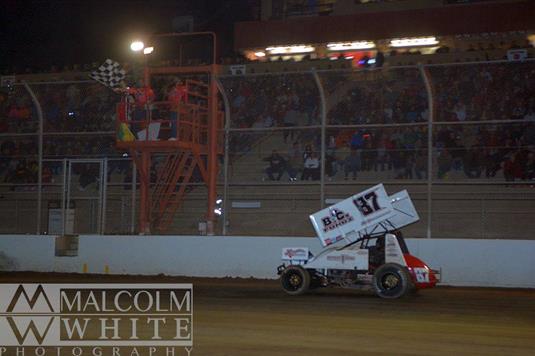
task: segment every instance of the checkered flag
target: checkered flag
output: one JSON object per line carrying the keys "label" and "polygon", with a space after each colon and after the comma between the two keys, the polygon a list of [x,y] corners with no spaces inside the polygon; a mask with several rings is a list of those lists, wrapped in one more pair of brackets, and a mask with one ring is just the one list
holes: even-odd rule
{"label": "checkered flag", "polygon": [[119,63],[108,58],[98,69],[90,73],[90,77],[95,80],[108,87],[113,88],[119,86],[126,76],[126,72]]}

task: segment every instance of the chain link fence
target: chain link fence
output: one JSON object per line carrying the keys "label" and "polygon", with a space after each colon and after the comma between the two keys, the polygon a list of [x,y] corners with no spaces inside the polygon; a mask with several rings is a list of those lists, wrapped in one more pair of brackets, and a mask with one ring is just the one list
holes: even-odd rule
{"label": "chain link fence", "polygon": [[[382,181],[390,194],[407,188],[422,219],[405,230],[411,237],[532,239],[535,228],[532,216],[535,211],[535,61],[414,66],[361,70],[338,70],[269,74],[219,75],[228,121],[224,130],[227,152],[221,159],[218,191],[223,202],[223,213],[217,225],[220,232],[228,235],[310,236],[314,234],[306,215]],[[0,199],[1,233],[46,233],[131,234],[137,232],[138,188],[135,168],[127,154],[115,148],[115,105],[119,98],[106,88],[91,82],[64,82],[15,85],[3,97],[0,114]],[[170,234],[196,234],[206,211],[207,190],[200,180],[194,182],[170,229]]]}

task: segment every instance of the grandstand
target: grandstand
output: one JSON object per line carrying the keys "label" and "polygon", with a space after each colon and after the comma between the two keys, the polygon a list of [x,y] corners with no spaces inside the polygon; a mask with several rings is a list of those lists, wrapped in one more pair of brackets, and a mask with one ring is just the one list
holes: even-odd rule
{"label": "grandstand", "polygon": [[[533,190],[534,107],[531,96],[535,62],[493,62],[356,70],[327,70],[311,72],[258,74],[237,76],[221,75],[220,80],[225,90],[230,120],[227,130],[229,149],[219,177],[219,193],[225,202],[226,233],[306,236],[312,234],[304,215],[377,181],[386,182],[392,191],[406,185],[413,194],[424,220],[413,228],[415,236],[426,237],[428,185],[431,184],[433,207],[431,226],[434,237],[453,237],[459,234],[479,238],[528,236]],[[49,202],[60,201],[64,185],[68,185],[76,208],[74,230],[79,233],[128,233],[137,231],[131,211],[139,202],[132,184],[132,165],[125,153],[114,147],[114,109],[117,98],[113,93],[97,84],[85,82],[32,84],[44,114],[43,151],[44,156],[41,233],[47,232]],[[2,136],[2,227],[5,233],[33,233],[36,227],[26,223],[28,217],[35,216],[37,180],[36,168],[38,137],[36,115],[24,87],[15,84],[3,103],[4,129]],[[280,181],[270,181],[265,172],[268,163],[264,160],[275,149],[290,161],[289,154],[306,154],[307,148],[331,158],[322,165],[324,172],[320,180],[301,181],[302,166],[297,165],[298,181],[290,181],[286,168]],[[174,234],[196,233],[206,199],[206,190],[200,186],[189,194],[170,231]],[[357,180],[343,179],[351,149],[358,150]],[[468,218],[461,232],[446,225],[452,216]],[[291,106],[295,109],[297,120],[292,127],[285,124],[285,116]],[[106,188],[100,181],[100,160],[106,160]],[[63,172],[65,160],[73,160],[72,177]],[[425,72],[432,85],[431,100],[425,86]],[[427,147],[429,122],[432,116],[431,150]],[[247,217],[263,215],[262,226]],[[322,120],[322,99],[320,93],[324,93],[325,116]],[[432,152],[431,169],[427,165],[428,151]],[[499,215],[506,218],[490,227]],[[105,204],[106,218],[98,214]]]}
{"label": "grandstand", "polygon": [[[390,40],[410,33],[369,33],[377,48],[359,52],[361,56],[385,53],[384,62],[375,65],[349,57],[355,50],[327,54],[319,48],[327,44],[322,36],[311,42],[316,51],[306,56],[252,58],[247,54],[265,42],[274,41],[273,36],[251,39],[244,31],[260,24],[275,26],[270,20],[282,15],[281,29],[299,23],[330,21],[343,13],[347,2],[321,2],[320,18],[314,12],[300,17],[297,4],[284,8],[289,11],[261,15],[264,21],[236,25],[236,48],[250,60],[219,65],[220,107],[226,111],[225,154],[219,156],[218,197],[222,199],[222,216],[218,218],[217,231],[222,234],[308,236],[313,233],[304,216],[369,185],[383,181],[392,192],[406,186],[412,194],[423,219],[409,231],[417,237],[530,238],[535,175],[534,157],[535,153],[534,52],[521,10],[532,5],[521,3],[506,10],[518,20],[515,30],[497,22],[496,33],[488,33],[474,25],[470,33],[455,33],[453,28],[441,27],[435,45],[401,48],[395,53],[387,48]],[[53,233],[51,212],[70,203],[74,210],[72,233],[130,234],[140,232],[138,224],[140,178],[131,160],[131,152],[115,146],[118,94],[86,78],[90,66],[79,65],[52,73],[15,74],[15,83],[3,87],[0,108],[0,144],[1,160],[0,207],[3,233]],[[170,226],[168,234],[197,234],[204,216],[208,192],[195,171],[183,204]],[[368,17],[367,6],[394,20],[401,10],[414,17],[434,9],[450,16],[460,11],[476,11],[481,4],[452,7],[435,2],[427,7],[408,1],[396,2],[359,4],[348,10],[347,16]],[[280,180],[272,180],[267,171],[274,149],[285,159],[279,168]],[[315,152],[320,162],[304,174],[305,160]],[[488,6],[485,16],[492,18],[504,5],[499,1]],[[467,219],[461,230],[448,225],[450,219]],[[164,100],[163,85],[154,84],[158,100]],[[162,68],[176,63],[167,61],[150,64]],[[311,34],[295,33],[295,44]],[[520,58],[507,57],[511,50],[520,52]],[[344,32],[343,23],[332,34],[335,41],[338,31]],[[44,122],[40,131],[38,107]],[[42,159],[41,182],[37,170]],[[261,222],[250,218],[261,215]]]}

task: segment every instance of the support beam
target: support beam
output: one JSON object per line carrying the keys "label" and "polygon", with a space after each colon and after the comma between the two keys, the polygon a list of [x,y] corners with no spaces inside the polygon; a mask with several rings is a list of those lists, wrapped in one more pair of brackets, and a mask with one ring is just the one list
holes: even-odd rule
{"label": "support beam", "polygon": [[150,152],[144,151],[142,153],[140,169],[141,175],[146,177],[148,181],[147,184],[140,184],[140,197],[139,226],[140,234],[150,234],[150,176],[151,156]]}
{"label": "support beam", "polygon": [[213,67],[210,80],[209,110],[211,114],[208,121],[209,131],[208,136],[209,142],[208,146],[209,152],[207,161],[208,171],[208,188],[207,235],[214,235],[215,215],[214,211],[217,197],[217,175],[218,171],[217,166],[217,146],[218,126],[217,89],[215,74],[216,69],[214,64]]}

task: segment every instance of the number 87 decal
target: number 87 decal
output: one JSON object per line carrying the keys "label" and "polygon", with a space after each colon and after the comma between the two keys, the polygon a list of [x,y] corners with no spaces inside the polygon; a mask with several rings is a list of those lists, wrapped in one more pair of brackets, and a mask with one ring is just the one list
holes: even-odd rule
{"label": "number 87 decal", "polygon": [[359,211],[365,216],[373,213],[381,209],[378,203],[378,198],[376,192],[371,192],[359,197],[353,199],[353,202]]}

